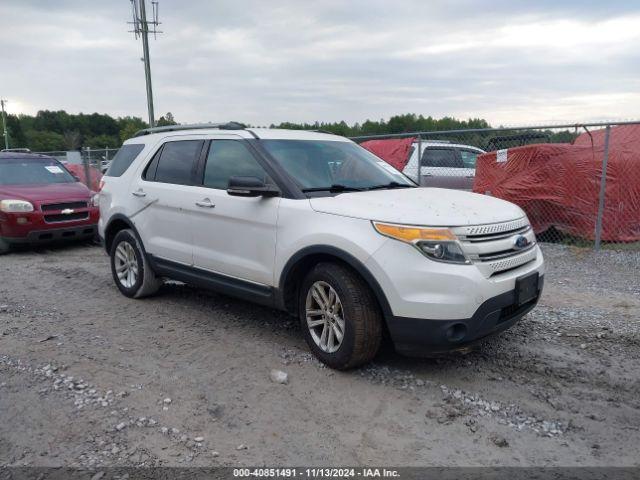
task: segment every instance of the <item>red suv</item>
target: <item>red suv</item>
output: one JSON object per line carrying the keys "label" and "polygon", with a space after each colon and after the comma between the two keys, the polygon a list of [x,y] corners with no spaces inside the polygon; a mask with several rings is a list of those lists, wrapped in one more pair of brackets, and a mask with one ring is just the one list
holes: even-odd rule
{"label": "red suv", "polygon": [[96,230],[99,217],[99,210],[92,200],[93,193],[75,177],[57,160],[48,156],[25,153],[7,152],[0,154],[0,254],[8,251],[12,244],[34,244],[64,240],[90,239],[96,236]]}

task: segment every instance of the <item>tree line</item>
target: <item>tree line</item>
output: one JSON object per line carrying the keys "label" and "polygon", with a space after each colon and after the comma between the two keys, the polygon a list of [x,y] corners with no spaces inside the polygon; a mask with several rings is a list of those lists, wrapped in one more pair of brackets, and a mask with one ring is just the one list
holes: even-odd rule
{"label": "tree line", "polygon": [[[117,148],[127,139],[132,137],[138,130],[147,128],[148,124],[139,117],[129,116],[113,118],[109,115],[96,113],[88,114],[70,114],[63,110],[56,111],[42,110],[33,116],[24,114],[16,115],[10,114],[6,116],[6,124],[10,148],[27,148],[37,152],[71,150],[87,147],[94,148]],[[175,124],[173,116],[170,112],[157,120],[158,126]]]}
{"label": "tree line", "polygon": [[[129,116],[115,118],[105,114],[69,114],[63,110],[55,111],[43,110],[34,115],[7,115],[7,126],[10,148],[24,147],[37,152],[64,150],[73,150],[89,147],[94,149],[117,148],[140,129],[148,128],[148,124],[139,117]],[[492,128],[485,119],[475,118],[460,120],[450,117],[436,118],[413,114],[394,115],[387,120],[367,120],[362,123],[348,124],[344,121],[334,122],[298,123],[286,122],[278,124],[270,124],[271,128],[318,130],[348,137],[413,132],[429,132]],[[447,135],[444,139],[474,145],[485,149],[490,140],[500,134],[493,132],[488,132]],[[531,135],[531,141],[527,143],[560,142],[570,141],[576,136],[571,132],[556,132],[547,131],[543,137],[539,132]],[[157,120],[157,126],[163,126],[177,124],[172,114],[168,112]],[[526,139],[527,132],[520,131],[515,133]]]}

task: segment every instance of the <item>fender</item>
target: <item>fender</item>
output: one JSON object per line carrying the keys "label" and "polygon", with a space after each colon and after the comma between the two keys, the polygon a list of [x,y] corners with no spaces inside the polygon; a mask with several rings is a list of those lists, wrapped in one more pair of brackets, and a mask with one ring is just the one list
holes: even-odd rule
{"label": "fender", "polygon": [[375,278],[363,263],[351,254],[333,246],[327,245],[316,245],[306,247],[298,251],[288,260],[283,269],[280,278],[278,291],[282,308],[284,308],[284,294],[287,279],[293,268],[302,260],[306,257],[314,255],[323,254],[338,258],[346,263],[362,276],[362,277],[372,290],[382,310],[385,320],[393,317],[389,303],[381,287]]}
{"label": "fender", "polygon": [[[134,233],[145,254],[147,253],[143,242],[135,226],[131,220],[123,214],[119,213],[113,215],[110,219],[105,228],[105,235],[108,231],[112,224],[116,221],[121,221],[127,224],[129,229],[131,229]],[[106,239],[106,235],[103,240],[103,245],[108,255],[110,253],[108,249]]]}

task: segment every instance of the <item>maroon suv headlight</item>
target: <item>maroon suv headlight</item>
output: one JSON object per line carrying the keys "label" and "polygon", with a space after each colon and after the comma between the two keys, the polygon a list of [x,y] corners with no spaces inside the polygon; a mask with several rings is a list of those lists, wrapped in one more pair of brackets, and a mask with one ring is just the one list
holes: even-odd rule
{"label": "maroon suv headlight", "polygon": [[14,199],[9,199],[5,200],[0,200],[0,211],[7,213],[19,213],[34,212],[34,205],[27,201]]}

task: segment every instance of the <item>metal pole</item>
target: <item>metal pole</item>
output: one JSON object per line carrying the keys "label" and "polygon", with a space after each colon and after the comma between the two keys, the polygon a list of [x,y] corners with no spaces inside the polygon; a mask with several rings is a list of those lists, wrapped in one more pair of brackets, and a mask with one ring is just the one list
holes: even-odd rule
{"label": "metal pole", "polygon": [[419,134],[418,139],[418,148],[417,169],[417,181],[418,185],[422,185],[421,178],[421,164],[422,152],[421,137]]}
{"label": "metal pole", "polygon": [[153,96],[151,78],[150,58],[149,53],[148,34],[149,30],[146,15],[146,5],[145,7],[146,0],[139,0],[141,21],[141,29],[143,48],[143,56],[145,71],[146,85],[148,106],[149,126],[154,128],[155,124],[154,115]]}
{"label": "metal pole", "polygon": [[6,100],[2,99],[0,99],[0,103],[2,112],[3,129],[3,133],[5,144],[5,148],[9,150],[9,145],[7,129],[6,124],[5,107],[4,109]]}
{"label": "metal pole", "polygon": [[597,216],[595,232],[595,250],[599,252],[601,245],[602,226],[604,211],[606,188],[607,167],[609,152],[609,144],[611,128],[608,124],[605,131],[604,154],[602,164],[602,170],[600,186],[599,200]]}
{"label": "metal pole", "polygon": [[84,158],[83,159],[83,165],[85,177],[85,183],[87,187],[91,190],[91,174],[90,170],[91,154],[91,147],[86,147],[86,154]]}

